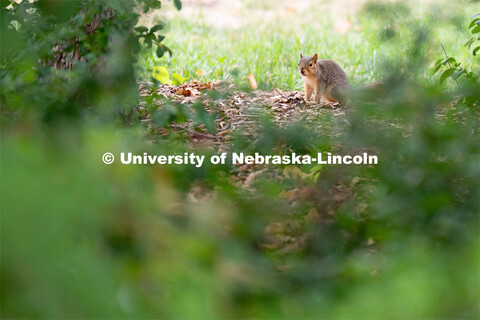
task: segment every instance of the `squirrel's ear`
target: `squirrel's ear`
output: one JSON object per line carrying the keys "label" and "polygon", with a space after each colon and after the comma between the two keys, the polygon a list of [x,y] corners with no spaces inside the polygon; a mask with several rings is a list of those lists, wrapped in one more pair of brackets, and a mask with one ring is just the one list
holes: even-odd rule
{"label": "squirrel's ear", "polygon": [[313,62],[316,63],[318,58],[318,55],[315,53],[313,57]]}
{"label": "squirrel's ear", "polygon": [[303,56],[301,52],[300,54],[300,58],[303,58]]}

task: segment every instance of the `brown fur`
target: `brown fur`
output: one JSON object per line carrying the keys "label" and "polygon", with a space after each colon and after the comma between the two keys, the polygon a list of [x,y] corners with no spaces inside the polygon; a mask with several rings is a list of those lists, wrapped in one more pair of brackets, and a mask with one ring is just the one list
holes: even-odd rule
{"label": "brown fur", "polygon": [[309,101],[313,93],[313,101],[317,103],[320,102],[321,97],[327,101],[344,103],[350,87],[346,74],[338,64],[331,60],[326,59],[318,60],[318,55],[316,54],[312,57],[304,57],[300,53],[300,61],[298,65],[299,71],[303,78],[305,89],[305,100]]}

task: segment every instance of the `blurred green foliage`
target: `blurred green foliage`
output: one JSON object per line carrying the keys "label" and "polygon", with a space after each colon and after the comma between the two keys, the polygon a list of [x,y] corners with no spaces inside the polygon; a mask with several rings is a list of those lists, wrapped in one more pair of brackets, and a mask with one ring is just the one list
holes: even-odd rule
{"label": "blurred green foliage", "polygon": [[4,89],[1,96],[2,106],[2,113],[15,113],[22,110],[34,118],[39,118],[43,121],[50,122],[63,118],[78,119],[86,114],[110,118],[112,114],[127,113],[135,106],[138,99],[138,90],[135,80],[133,62],[142,42],[150,48],[154,42],[159,58],[167,51],[172,54],[170,49],[162,43],[165,36],[156,34],[164,27],[161,23],[149,28],[138,26],[133,30],[138,21],[139,14],[135,9],[142,5],[146,14],[151,8],[160,8],[160,0],[137,0],[115,1],[93,0],[50,1],[42,0],[37,2],[24,1],[5,3],[1,10],[2,24],[1,84]]}
{"label": "blurred green foliage", "polygon": [[[193,151],[207,155],[217,154],[216,148],[195,146],[174,126],[188,121],[213,133],[218,114],[207,112],[201,103],[178,105],[153,92],[150,96],[140,98],[135,80],[135,44],[157,31],[156,27],[134,30],[139,11],[159,7],[159,1],[90,1],[79,2],[23,2],[6,7],[2,1],[1,104],[1,305],[1,318],[292,318],[479,318],[480,258],[479,224],[480,198],[479,88],[478,57],[463,64],[470,72],[456,83],[441,83],[433,77],[432,62],[425,58],[431,34],[426,26],[411,27],[406,57],[381,65],[386,76],[379,87],[355,91],[343,122],[332,116],[280,126],[267,117],[262,117],[256,137],[236,130],[228,147],[234,151],[273,153],[331,151],[349,155],[366,149],[379,156],[378,166],[335,166],[288,168],[270,167],[246,189],[234,181],[239,169],[232,166],[148,166],[105,165],[100,161],[103,153],[176,154]],[[408,14],[408,8],[396,3],[368,4],[363,15],[379,14],[387,18]],[[152,126],[140,123],[146,109],[152,116]],[[287,247],[271,247],[280,238],[287,239]],[[99,23],[94,33],[88,34],[86,25]],[[385,42],[390,35],[378,34],[374,41]],[[423,70],[429,70],[429,81],[421,81]],[[163,135],[156,134],[158,127],[168,132]]]}

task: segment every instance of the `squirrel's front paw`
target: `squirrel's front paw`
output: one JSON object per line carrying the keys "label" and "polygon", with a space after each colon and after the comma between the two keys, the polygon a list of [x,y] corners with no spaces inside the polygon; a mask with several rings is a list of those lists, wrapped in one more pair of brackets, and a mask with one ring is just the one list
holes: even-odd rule
{"label": "squirrel's front paw", "polygon": [[308,104],[318,104],[323,100],[321,99],[311,99],[311,100],[306,103]]}

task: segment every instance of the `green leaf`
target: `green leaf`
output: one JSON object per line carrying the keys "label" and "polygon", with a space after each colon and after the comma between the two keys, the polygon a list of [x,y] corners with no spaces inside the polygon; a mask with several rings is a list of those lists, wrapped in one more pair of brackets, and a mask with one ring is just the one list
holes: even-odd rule
{"label": "green leaf", "polygon": [[160,30],[164,28],[164,24],[158,24],[154,26],[150,29],[150,33],[153,33]]}
{"label": "green leaf", "polygon": [[165,84],[171,84],[170,77],[168,70],[164,67],[159,66],[155,67],[154,66],[152,74],[153,78]]}
{"label": "green leaf", "polygon": [[54,16],[57,21],[65,22],[69,20],[73,16],[78,9],[78,7],[82,2],[78,0],[68,1],[44,0],[40,1],[37,1],[39,11],[45,16]]}
{"label": "green leaf", "polygon": [[321,170],[323,167],[323,165],[322,164],[318,164],[314,166],[308,171],[311,173],[317,172]]}
{"label": "green leaf", "polygon": [[480,25],[478,25],[471,30],[471,31],[473,34],[480,33]]}
{"label": "green leaf", "polygon": [[480,46],[477,46],[473,51],[473,55],[476,56],[477,55],[477,51],[478,53],[480,50]]}
{"label": "green leaf", "polygon": [[158,43],[162,42],[165,38],[166,37],[162,35],[158,35],[157,40]]}
{"label": "green leaf", "polygon": [[161,2],[159,1],[153,1],[151,4],[151,8],[156,9],[160,9],[161,7]]}
{"label": "green leaf", "polygon": [[452,78],[456,80],[459,77],[464,73],[467,71],[463,68],[457,71],[453,74]]}
{"label": "green leaf", "polygon": [[163,50],[168,52],[170,56],[171,58],[172,56],[172,52],[170,48],[169,48],[165,45],[161,43],[157,43],[157,44],[160,48],[161,46]]}
{"label": "green leaf", "polygon": [[450,68],[443,72],[443,73],[440,78],[440,82],[442,83],[456,71],[454,68]]}
{"label": "green leaf", "polygon": [[448,63],[455,63],[456,61],[453,57],[449,57],[445,59],[444,59],[442,63],[444,65]]}
{"label": "green leaf", "polygon": [[162,58],[164,56],[165,52],[164,48],[160,45],[158,45],[156,50],[156,54],[158,58]]}
{"label": "green leaf", "polygon": [[156,36],[154,34],[150,33],[148,34],[144,37],[150,41],[156,41]]}
{"label": "green leaf", "polygon": [[147,44],[147,47],[150,48],[152,47],[152,43],[156,43],[156,36],[153,34],[150,33],[146,35],[145,34],[144,43]]}
{"label": "green leaf", "polygon": [[465,47],[470,48],[470,47],[474,41],[475,39],[473,38],[471,39],[464,44]]}
{"label": "green leaf", "polygon": [[180,0],[174,0],[174,4],[177,9],[177,10],[181,10],[182,6],[182,4]]}
{"label": "green leaf", "polygon": [[146,44],[148,48],[151,48],[152,46],[152,41],[150,39],[146,38],[144,40],[144,44]]}
{"label": "green leaf", "polygon": [[438,64],[437,64],[433,70],[433,74],[436,74],[434,73],[438,72],[438,70],[444,65],[440,63]]}
{"label": "green leaf", "polygon": [[475,26],[475,25],[479,25],[480,23],[480,17],[476,17],[478,18],[473,18],[471,22],[468,27],[468,29],[469,29]]}
{"label": "green leaf", "polygon": [[148,28],[144,26],[141,26],[134,28],[134,30],[140,33],[143,33],[148,32]]}
{"label": "green leaf", "polygon": [[173,84],[178,85],[182,83],[186,80],[188,79],[186,78],[185,78],[180,75],[176,73],[173,73],[171,77],[172,79]]}

